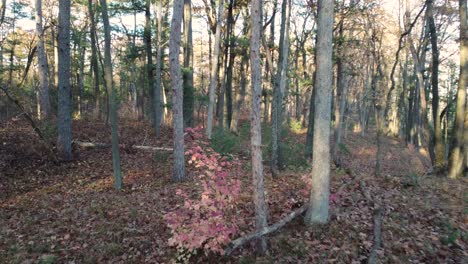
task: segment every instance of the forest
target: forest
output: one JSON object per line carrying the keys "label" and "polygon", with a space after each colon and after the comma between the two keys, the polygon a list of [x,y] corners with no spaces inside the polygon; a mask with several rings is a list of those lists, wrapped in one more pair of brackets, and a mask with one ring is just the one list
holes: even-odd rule
{"label": "forest", "polygon": [[467,0],[31,0],[0,0],[0,263],[410,263],[468,263],[468,35]]}

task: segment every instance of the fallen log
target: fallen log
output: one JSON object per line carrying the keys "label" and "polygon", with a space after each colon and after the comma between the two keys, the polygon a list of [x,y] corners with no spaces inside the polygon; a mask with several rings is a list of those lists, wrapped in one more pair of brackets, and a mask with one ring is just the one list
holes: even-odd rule
{"label": "fallen log", "polygon": [[363,195],[370,203],[374,207],[373,222],[374,227],[373,232],[374,239],[373,240],[373,246],[371,249],[367,262],[369,264],[373,264],[377,263],[378,256],[377,255],[377,251],[380,249],[382,242],[381,236],[382,228],[383,209],[372,197],[370,193],[367,189],[363,181],[360,181],[360,189]]}
{"label": "fallen log", "polygon": [[228,256],[236,249],[248,242],[274,232],[293,220],[293,219],[302,214],[308,209],[309,205],[306,204],[292,212],[288,215],[279,221],[272,225],[262,228],[262,229],[236,239],[231,242],[230,243],[225,250],[225,255]]}
{"label": "fallen log", "polygon": [[[95,142],[84,142],[76,140],[74,140],[73,143],[80,147],[85,148],[107,148],[111,147],[111,144]],[[162,147],[144,146],[136,145],[132,145],[128,147],[135,149],[147,151],[173,151],[173,148]]]}
{"label": "fallen log", "polygon": [[383,211],[381,208],[378,208],[374,210],[374,231],[373,229],[374,237],[374,243],[369,256],[367,264],[375,264],[377,261],[377,252],[380,248],[382,243],[381,238]]}

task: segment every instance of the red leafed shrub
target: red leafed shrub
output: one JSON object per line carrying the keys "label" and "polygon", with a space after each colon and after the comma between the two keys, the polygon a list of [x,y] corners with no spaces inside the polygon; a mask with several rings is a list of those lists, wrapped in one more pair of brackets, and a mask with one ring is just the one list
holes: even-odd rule
{"label": "red leafed shrub", "polygon": [[186,128],[186,140],[187,150],[185,154],[192,169],[198,171],[198,177],[195,177],[194,181],[200,184],[203,188],[200,198],[195,200],[189,198],[187,194],[180,190],[177,191],[177,195],[184,197],[185,201],[184,205],[179,207],[173,211],[166,214],[164,217],[171,232],[172,236],[169,240],[169,244],[178,248],[179,252],[182,252],[189,257],[197,251],[202,250],[206,252],[223,253],[223,247],[228,244],[231,239],[238,231],[238,226],[236,225],[240,220],[235,213],[235,204],[240,192],[240,181],[233,179],[229,176],[228,170],[233,164],[222,157],[208,146],[207,142],[204,138],[200,128]]}

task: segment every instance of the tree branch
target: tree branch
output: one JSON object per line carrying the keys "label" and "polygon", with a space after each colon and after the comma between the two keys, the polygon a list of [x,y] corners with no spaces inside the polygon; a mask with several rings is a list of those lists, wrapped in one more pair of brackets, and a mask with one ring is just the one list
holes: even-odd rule
{"label": "tree branch", "polygon": [[244,236],[234,240],[229,244],[225,250],[225,255],[228,256],[236,249],[248,242],[274,232],[293,220],[293,219],[302,214],[308,209],[309,205],[306,204],[292,212],[288,215],[276,223],[272,225],[265,227],[262,229]]}

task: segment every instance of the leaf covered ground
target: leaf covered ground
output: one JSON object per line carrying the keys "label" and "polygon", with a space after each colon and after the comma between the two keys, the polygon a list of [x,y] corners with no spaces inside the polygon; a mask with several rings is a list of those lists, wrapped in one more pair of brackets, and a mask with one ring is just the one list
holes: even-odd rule
{"label": "leaf covered ground", "polygon": [[[170,182],[172,158],[171,152],[151,153],[132,149],[131,145],[172,146],[170,129],[164,129],[162,137],[156,141],[151,128],[142,122],[124,121],[120,126],[122,168],[124,177],[124,192],[114,191],[112,183],[112,165],[110,149],[74,149],[75,160],[68,162],[59,162],[45,144],[40,141],[27,125],[20,121],[10,121],[0,126],[0,263],[171,263],[176,259],[177,251],[167,244],[171,234],[162,216],[185,202],[176,193],[181,190],[192,198],[199,196],[200,188],[191,181],[175,184]],[[341,167],[332,169],[331,221],[325,227],[305,228],[301,217],[268,237],[270,249],[268,255],[256,258],[251,247],[246,246],[229,257],[200,254],[193,256],[191,262],[272,263],[360,263],[366,260],[373,243],[373,204],[377,202],[384,210],[382,233],[383,248],[378,253],[381,263],[466,263],[468,256],[468,203],[467,179],[452,181],[444,177],[427,174],[429,163],[427,156],[392,138],[383,138],[382,176],[374,177],[375,153],[375,134],[371,131],[364,136],[349,132],[339,152]],[[266,166],[266,179],[270,224],[307,202],[308,195],[303,178],[310,175],[310,168],[288,167],[280,178],[272,179]],[[250,166],[247,140],[241,151],[229,154],[229,158],[237,161],[229,176],[241,180],[242,186],[237,211],[244,221],[239,224],[241,235],[253,230],[253,211]],[[76,121],[73,125],[74,140],[109,143],[111,130],[103,123],[92,121]],[[290,131],[287,138],[300,147],[305,141],[305,134],[300,131]],[[187,171],[192,179],[198,176],[196,171]],[[366,197],[365,192],[372,197],[372,202]]]}

